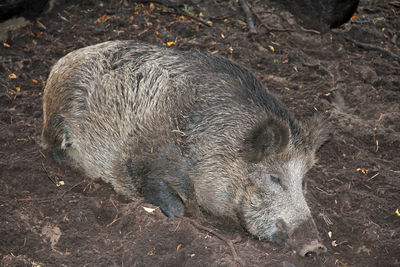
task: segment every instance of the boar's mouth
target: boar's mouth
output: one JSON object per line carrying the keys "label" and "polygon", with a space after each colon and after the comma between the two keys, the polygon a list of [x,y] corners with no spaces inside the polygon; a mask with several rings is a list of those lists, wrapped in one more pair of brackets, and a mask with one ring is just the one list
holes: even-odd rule
{"label": "boar's mouth", "polygon": [[294,230],[290,231],[286,223],[281,219],[268,222],[261,222],[261,220],[247,220],[247,230],[252,234],[259,237],[264,241],[268,241],[276,244],[279,246],[286,246],[295,250],[298,255],[304,257],[313,257],[326,252],[327,248],[322,243],[317,230],[315,223],[311,217],[309,219],[299,224]]}
{"label": "boar's mouth", "polygon": [[314,221],[312,218],[310,218],[299,225],[289,236],[288,242],[289,246],[296,250],[299,255],[303,257],[313,257],[321,254],[327,252],[327,248],[322,244],[319,234]]}

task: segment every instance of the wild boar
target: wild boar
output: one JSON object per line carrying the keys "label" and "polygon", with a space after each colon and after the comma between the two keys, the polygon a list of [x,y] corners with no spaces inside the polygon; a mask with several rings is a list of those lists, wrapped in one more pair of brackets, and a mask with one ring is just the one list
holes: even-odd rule
{"label": "wild boar", "polygon": [[47,81],[43,99],[44,125],[42,136],[42,146],[58,160],[64,159],[91,178],[100,178],[112,185],[116,191],[131,198],[143,196],[151,203],[159,206],[167,216],[184,216],[190,206],[197,206],[202,210],[217,217],[228,218],[243,225],[254,236],[280,244],[290,244],[303,256],[310,256],[326,251],[318,236],[318,232],[304,196],[305,174],[314,164],[316,151],[327,138],[328,133],[322,120],[316,117],[306,122],[299,122],[278,99],[268,92],[250,72],[226,59],[196,52],[187,52],[164,48],[132,41],[111,41],[73,51],[59,60],[53,67]]}

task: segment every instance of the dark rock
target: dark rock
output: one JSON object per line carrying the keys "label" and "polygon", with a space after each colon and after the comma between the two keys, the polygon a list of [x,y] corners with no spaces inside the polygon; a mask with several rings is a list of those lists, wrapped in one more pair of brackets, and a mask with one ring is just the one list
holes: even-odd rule
{"label": "dark rock", "polygon": [[360,0],[306,0],[302,1],[290,0],[272,0],[279,8],[284,9],[292,13],[296,18],[300,24],[307,28],[315,29],[322,32],[326,32],[331,28],[336,28],[347,22],[356,11]]}
{"label": "dark rock", "polygon": [[50,0],[34,0],[36,1],[28,0],[0,0],[0,22],[7,20],[14,17],[25,17],[26,19],[33,20],[39,16],[49,5]]}

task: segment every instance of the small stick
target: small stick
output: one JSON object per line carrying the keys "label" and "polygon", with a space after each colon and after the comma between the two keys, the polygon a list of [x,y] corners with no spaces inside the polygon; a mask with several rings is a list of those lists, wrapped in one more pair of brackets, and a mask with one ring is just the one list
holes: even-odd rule
{"label": "small stick", "polygon": [[209,27],[211,27],[212,26],[205,21],[200,18],[190,14],[182,11],[178,8],[182,6],[182,4],[175,4],[168,1],[147,0],[138,0],[135,2],[144,3],[154,3],[165,6],[165,7],[170,8],[174,10],[174,12],[168,11],[160,11],[160,14],[173,14],[177,15],[184,16],[191,18]]}
{"label": "small stick", "polygon": [[254,24],[254,21],[252,13],[249,8],[248,4],[247,4],[246,0],[240,0],[240,3],[243,10],[246,16],[247,26],[248,24],[249,32],[252,34],[257,34],[257,31]]}
{"label": "small stick", "polygon": [[107,225],[106,227],[109,227],[119,220],[121,219],[119,218],[118,217],[118,213],[117,213],[112,221],[108,224]]}
{"label": "small stick", "polygon": [[179,10],[174,10],[176,11],[160,11],[160,14],[172,14],[176,15],[185,16],[195,20],[209,27],[211,27],[212,26],[205,21],[200,18],[190,14],[186,12],[183,12]]}
{"label": "small stick", "polygon": [[396,59],[400,62],[400,56],[388,50],[383,49],[385,48],[380,47],[365,43],[360,42],[352,39],[348,37],[345,37],[345,39],[351,42],[352,42],[359,47],[363,48],[367,50],[376,50],[381,52],[385,54],[395,58]]}
{"label": "small stick", "polygon": [[374,174],[371,178],[370,178],[366,181],[370,181],[379,175],[379,173]]}
{"label": "small stick", "polygon": [[227,244],[230,248],[233,255],[234,260],[243,266],[245,266],[244,262],[243,261],[237,254],[232,241],[226,238],[222,235],[218,233],[211,229],[201,225],[193,220],[189,218],[185,218],[181,217],[183,219],[188,221],[194,226],[200,229],[208,232],[214,235],[223,241],[227,243]]}
{"label": "small stick", "polygon": [[307,29],[301,26],[300,25],[300,29],[305,32],[313,33],[317,34],[321,34],[319,31],[311,29]]}
{"label": "small stick", "polygon": [[42,167],[46,174],[48,178],[53,184],[57,186],[57,183],[54,181],[45,167],[43,161],[42,163]]}
{"label": "small stick", "polygon": [[68,189],[63,192],[60,196],[61,199],[65,194],[73,189],[78,186],[82,184],[84,182],[82,181],[74,185]]}
{"label": "small stick", "polygon": [[332,196],[336,194],[332,193],[329,193],[322,189],[316,186],[314,187],[323,193],[329,196]]}

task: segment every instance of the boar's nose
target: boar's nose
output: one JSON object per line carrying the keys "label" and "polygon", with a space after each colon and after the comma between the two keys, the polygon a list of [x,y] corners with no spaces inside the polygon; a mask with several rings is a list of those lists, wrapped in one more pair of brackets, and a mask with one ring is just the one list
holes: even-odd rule
{"label": "boar's nose", "polygon": [[289,241],[289,245],[296,249],[299,256],[306,257],[313,257],[326,252],[327,248],[321,243],[317,229],[315,224],[312,218],[307,219],[309,220],[304,221],[298,225],[296,229],[291,233]]}
{"label": "boar's nose", "polygon": [[300,248],[299,252],[298,250],[300,256],[307,257],[314,257],[322,253],[325,253],[327,250],[327,248],[321,243],[317,240],[314,240]]}

